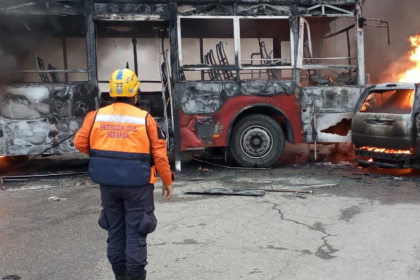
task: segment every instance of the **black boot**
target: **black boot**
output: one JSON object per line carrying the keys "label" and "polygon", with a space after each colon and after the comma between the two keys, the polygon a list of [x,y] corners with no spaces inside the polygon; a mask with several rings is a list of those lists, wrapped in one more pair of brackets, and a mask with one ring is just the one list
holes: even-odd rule
{"label": "black boot", "polygon": [[130,280],[130,279],[126,270],[122,272],[114,271],[115,279],[116,280]]}
{"label": "black boot", "polygon": [[146,270],[144,270],[134,275],[129,276],[128,280],[146,280]]}

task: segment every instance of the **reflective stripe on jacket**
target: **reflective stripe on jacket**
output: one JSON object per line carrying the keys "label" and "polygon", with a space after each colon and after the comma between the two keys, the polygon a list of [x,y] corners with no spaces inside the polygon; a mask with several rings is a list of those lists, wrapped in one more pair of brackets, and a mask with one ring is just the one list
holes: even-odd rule
{"label": "reflective stripe on jacket", "polygon": [[91,130],[89,139],[90,151],[89,173],[92,180],[102,185],[123,186],[142,186],[147,184],[156,182],[156,173],[155,168],[151,166],[151,147],[147,129],[147,121],[148,113],[129,104],[123,103],[115,103],[98,110]]}

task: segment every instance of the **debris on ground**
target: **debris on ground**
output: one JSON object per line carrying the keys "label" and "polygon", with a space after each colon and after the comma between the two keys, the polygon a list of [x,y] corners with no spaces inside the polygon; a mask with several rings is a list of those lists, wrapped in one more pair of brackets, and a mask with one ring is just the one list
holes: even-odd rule
{"label": "debris on ground", "polygon": [[187,194],[198,194],[217,195],[229,195],[250,196],[262,196],[266,193],[265,192],[264,190],[258,190],[240,189],[216,188],[213,188],[209,189],[193,191],[188,191],[184,193]]}
{"label": "debris on ground", "polygon": [[4,277],[3,276],[2,280],[17,280],[21,279],[21,277],[17,275],[9,275]]}
{"label": "debris on ground", "polygon": [[197,170],[197,172],[206,173],[207,173],[211,170],[208,168],[203,168],[200,166]]}
{"label": "debris on ground", "polygon": [[315,163],[315,165],[320,166],[328,166],[334,168],[345,168],[345,169],[350,167],[354,164],[352,164],[348,161],[342,161],[337,163],[327,162],[323,162]]}
{"label": "debris on ground", "polygon": [[310,185],[299,185],[291,186],[291,188],[284,188],[281,190],[301,190],[314,189],[321,188],[334,187],[338,186],[338,184],[332,183],[328,184],[324,184]]}
{"label": "debris on ground", "polygon": [[215,195],[224,195],[247,196],[261,196],[265,195],[266,192],[279,192],[302,193],[310,194],[314,193],[310,190],[303,190],[295,189],[297,190],[289,189],[247,189],[227,188],[213,188],[209,189],[193,191],[188,191],[184,193],[187,194],[192,194]]}
{"label": "debris on ground", "polygon": [[53,197],[49,197],[48,200],[59,201],[63,201],[68,199],[66,198],[62,198],[55,196],[51,196]]}

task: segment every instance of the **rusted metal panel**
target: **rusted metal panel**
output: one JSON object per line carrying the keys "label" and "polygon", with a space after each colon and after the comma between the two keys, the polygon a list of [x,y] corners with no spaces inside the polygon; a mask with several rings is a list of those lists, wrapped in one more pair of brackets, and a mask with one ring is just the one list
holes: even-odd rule
{"label": "rusted metal panel", "polygon": [[356,115],[352,123],[353,142],[357,147],[362,146],[379,147],[388,149],[409,150],[412,148],[412,139],[413,125],[411,113],[407,115],[391,114],[363,114],[363,118],[361,115]]}
{"label": "rusted metal panel", "polygon": [[104,20],[127,21],[152,21],[165,20],[169,19],[169,9],[167,4],[155,4],[133,3],[94,3],[94,18],[97,20]]}
{"label": "rusted metal panel", "polygon": [[332,143],[336,142],[338,143],[351,142],[351,120],[353,116],[353,113],[323,113],[321,114],[317,114],[316,119],[316,123],[315,127],[317,132],[316,139],[319,142]]}
{"label": "rusted metal panel", "polygon": [[303,142],[302,131],[302,126],[300,115],[299,101],[294,94],[295,87],[293,82],[275,81],[250,81],[246,83],[231,82],[197,82],[177,83],[175,87],[179,95],[176,103],[180,109],[179,113],[180,123],[180,135],[181,151],[186,149],[208,147],[222,147],[227,145],[228,135],[229,129],[238,112],[256,105],[263,107],[270,106],[276,108],[286,116],[292,128],[293,138],[296,143]]}
{"label": "rusted metal panel", "polygon": [[414,120],[415,136],[414,134],[415,142],[413,148],[413,154],[418,157],[420,157],[420,113],[416,113],[414,116]]}
{"label": "rusted metal panel", "polygon": [[309,1],[305,3],[293,2],[285,3],[272,1],[274,2],[268,3],[254,2],[240,3],[236,4],[219,2],[215,3],[197,4],[180,4],[178,10],[179,14],[185,16],[230,16],[234,15],[247,17],[264,16],[289,16],[296,15],[313,16],[354,17],[353,9],[354,10],[355,1],[346,4],[350,4],[346,10],[341,2],[339,7],[334,5],[337,3],[309,3]]}
{"label": "rusted metal panel", "polygon": [[[98,109],[98,89],[87,83],[78,83],[76,84],[58,84],[44,85],[30,84],[9,86],[0,88],[0,94],[3,98],[0,111],[1,115],[0,123],[2,130],[0,134],[0,155],[16,155],[33,154],[38,153],[50,147],[54,144],[76,132],[80,127],[87,112]],[[58,153],[76,152],[70,140],[58,145],[53,152]]]}
{"label": "rusted metal panel", "polygon": [[[135,0],[104,0],[102,1],[95,1],[95,13],[100,14],[159,14],[163,16],[167,14],[167,5],[171,2],[182,4],[195,5],[194,9],[188,9],[189,6],[185,5],[186,9],[180,9],[181,12],[200,14],[201,13],[224,15],[236,13],[246,15],[276,15],[288,13],[287,6],[292,5],[300,5],[299,13],[305,13],[304,9],[318,5],[339,5],[343,7],[356,5],[360,0],[243,0],[231,1],[179,0],[149,0],[148,3],[141,3]],[[53,14],[60,15],[83,14],[84,3],[88,0],[70,0],[63,3],[65,1],[33,1],[29,0],[23,1],[15,1],[3,0],[0,4],[0,13],[23,14]],[[242,7],[233,8],[233,2],[242,5]],[[253,7],[247,7],[247,5],[256,5]],[[284,6],[286,10],[282,8],[277,6]]]}
{"label": "rusted metal panel", "polygon": [[[325,133],[320,131],[328,128],[323,125],[319,127],[316,126],[316,116],[322,119],[328,116],[332,117],[331,122],[332,124],[335,120],[338,124],[343,118],[350,118],[353,114],[354,108],[365,87],[351,86],[341,87],[308,87],[302,88],[302,92],[300,100],[301,108],[301,114],[304,132],[305,142],[311,143],[317,140],[317,135],[321,135],[323,140],[327,140]],[[333,138],[330,138],[333,143]]]}
{"label": "rusted metal panel", "polygon": [[[148,0],[147,3],[166,3],[168,2],[183,3],[206,4],[210,2],[227,3],[257,3],[278,4],[289,5],[294,4],[305,5],[328,4],[347,5],[351,5],[364,0],[223,0],[219,1],[199,0]],[[132,3],[137,1],[135,0],[104,0],[99,2],[125,3]]]}
{"label": "rusted metal panel", "polygon": [[240,95],[250,96],[254,95],[259,96],[273,96],[281,94],[294,94],[295,84],[291,81],[263,81],[253,80],[251,81],[238,82],[232,81],[215,82],[205,81],[177,83],[175,86],[176,96],[176,103],[182,110],[184,114],[209,114],[214,113],[220,109],[228,98],[236,97]]}

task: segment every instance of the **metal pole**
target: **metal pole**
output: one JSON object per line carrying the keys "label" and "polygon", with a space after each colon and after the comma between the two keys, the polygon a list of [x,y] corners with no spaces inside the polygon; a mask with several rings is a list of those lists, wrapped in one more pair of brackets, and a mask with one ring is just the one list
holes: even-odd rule
{"label": "metal pole", "polygon": [[85,1],[86,16],[85,21],[86,19],[86,36],[87,54],[87,58],[88,78],[89,82],[97,86],[97,79],[98,81],[97,72],[97,64],[96,47],[96,43],[95,26],[93,18],[93,4],[92,0]]}
{"label": "metal pole", "polygon": [[315,109],[315,105],[313,102],[313,112],[314,128],[315,133],[314,138],[314,159],[316,162],[317,158],[317,125],[316,121],[317,122]]}
{"label": "metal pole", "polygon": [[356,27],[357,49],[357,77],[358,85],[363,87],[366,83],[365,66],[364,41],[364,22],[362,14],[362,4],[359,2],[356,6]]}
{"label": "metal pole", "polygon": [[[63,36],[62,39],[63,56],[64,65],[64,69],[67,70],[68,70],[68,65],[67,54],[67,50],[66,37]],[[68,73],[65,73],[65,82],[67,83],[69,81],[68,77]]]}
{"label": "metal pole", "polygon": [[[351,56],[351,52],[350,37],[349,30],[347,30],[346,33],[347,40],[348,56],[348,62],[350,66],[352,63]],[[349,73],[351,77],[351,69],[349,69]]]}
{"label": "metal pole", "polygon": [[138,76],[138,68],[137,51],[137,40],[136,38],[132,38],[133,49],[134,61],[134,66],[136,75]]}
{"label": "metal pole", "polygon": [[[274,37],[273,40],[273,59],[275,60],[276,58],[281,59],[281,40],[280,42],[279,37]],[[282,77],[282,71],[276,70],[275,71],[277,77]],[[279,73],[276,73],[277,72]],[[278,75],[279,74],[281,75]]]}
{"label": "metal pole", "polygon": [[236,76],[236,80],[239,81],[240,81],[241,58],[241,54],[240,37],[240,19],[235,17],[233,20],[234,34],[234,42],[235,56]]}
{"label": "metal pole", "polygon": [[[159,44],[158,30],[156,30],[155,33],[156,47],[158,63],[159,71],[161,79],[162,89],[162,99],[164,111],[163,110],[164,115],[164,119],[166,131],[168,136],[169,136],[169,130],[167,112],[166,102],[165,89],[165,85],[163,77],[162,69],[161,64],[161,52]],[[167,141],[167,149],[169,146],[169,141]]]}
{"label": "metal pole", "polygon": [[[297,66],[298,64],[298,60],[297,62],[299,50],[299,24],[297,16],[291,16],[289,20],[291,29],[291,43],[293,52],[292,54],[293,79],[297,85],[301,84],[300,83],[300,71]],[[290,5],[291,13],[295,15],[298,14],[297,8],[297,4],[292,4]]]}
{"label": "metal pole", "polygon": [[[201,36],[199,39],[200,55],[200,63],[203,64],[204,64],[204,60],[203,47],[203,39]],[[202,69],[201,74],[201,80],[204,80],[204,72]]]}
{"label": "metal pole", "polygon": [[[171,77],[173,82],[171,84],[175,86],[175,83],[179,81],[179,59],[178,55],[182,55],[182,50],[179,50],[178,43],[178,32],[177,9],[177,2],[170,2],[169,4],[170,22],[169,20],[170,35],[171,57]],[[174,125],[173,129],[174,135],[175,155],[175,169],[177,172],[181,172],[181,163],[180,140],[180,123],[178,110],[175,99],[174,109],[175,109],[174,116]],[[176,99],[177,92],[175,90],[174,95]]]}
{"label": "metal pole", "polygon": [[174,121],[174,107],[173,98],[171,81],[170,76],[170,72],[168,60],[168,56],[167,55],[168,51],[165,52],[165,58],[164,56],[165,61],[167,76],[167,86],[169,94],[170,99],[171,117],[171,121],[172,131],[174,131],[175,124]]}

